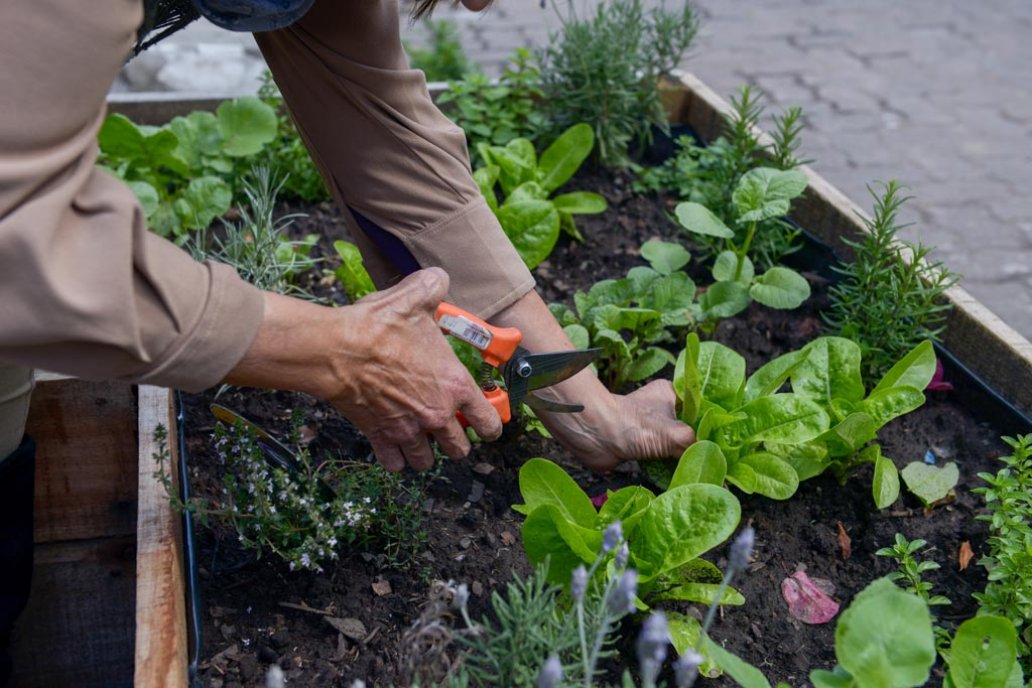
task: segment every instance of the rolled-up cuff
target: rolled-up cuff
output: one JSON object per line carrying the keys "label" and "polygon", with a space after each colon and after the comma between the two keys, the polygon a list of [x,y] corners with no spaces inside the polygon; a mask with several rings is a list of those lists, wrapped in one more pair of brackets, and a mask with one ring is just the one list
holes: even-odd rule
{"label": "rolled-up cuff", "polygon": [[450,275],[449,301],[487,320],[534,289],[535,281],[484,200],[480,198],[429,227],[416,233],[400,233],[400,238],[422,267],[440,267]]}
{"label": "rolled-up cuff", "polygon": [[263,317],[264,303],[262,292],[245,281],[229,266],[210,262],[206,266],[211,277],[207,298],[201,317],[189,335],[181,338],[174,350],[164,355],[157,365],[136,381],[177,388],[189,392],[199,392],[222,381],[245,355],[257,334]]}

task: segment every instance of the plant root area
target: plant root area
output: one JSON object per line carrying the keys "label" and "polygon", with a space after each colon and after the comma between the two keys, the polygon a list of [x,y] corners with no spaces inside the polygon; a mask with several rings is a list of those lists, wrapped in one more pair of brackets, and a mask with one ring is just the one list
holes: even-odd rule
{"label": "plant root area", "polygon": [[[490,596],[515,574],[524,575],[532,570],[521,548],[521,517],[509,507],[520,502],[517,471],[528,458],[542,456],[558,462],[592,495],[647,479],[633,462],[606,476],[586,472],[554,442],[510,424],[500,441],[476,445],[467,460],[445,461],[423,504],[428,544],[400,569],[392,567],[380,552],[345,551],[321,573],[291,571],[274,555],[242,549],[233,530],[217,521],[198,529],[203,639],[197,679],[205,687],[264,686],[266,669],[276,663],[284,670],[288,686],[350,686],[355,678],[379,686],[404,685],[416,671],[432,678],[462,657],[445,636],[432,647],[408,648],[400,640],[427,602],[433,580],[465,582],[471,590],[470,610],[475,619],[489,608]],[[710,635],[761,670],[771,680],[806,686],[810,670],[834,666],[834,622],[810,626],[792,618],[781,592],[782,580],[799,569],[830,582],[843,609],[869,582],[894,570],[893,562],[874,553],[892,544],[896,532],[928,541],[920,556],[942,566],[927,577],[953,604],[936,608],[941,623],[951,628],[977,610],[971,593],[983,590],[986,575],[976,562],[985,552],[986,526],[975,517],[984,512],[977,472],[998,470],[997,458],[1006,449],[998,437],[1020,431],[969,378],[947,367],[955,392],[929,392],[926,406],[887,425],[879,437],[884,451],[900,468],[932,451],[940,463],[956,461],[962,476],[952,498],[928,511],[906,490],[892,507],[878,512],[871,497],[871,469],[859,469],[844,485],[827,475],[805,482],[789,501],[737,494],[742,504],[742,526],[753,525],[757,542],[751,569],[734,584],[746,596],[745,606],[723,608]],[[562,237],[553,255],[537,269],[538,288],[545,300],[572,303],[573,294],[602,279],[623,277],[631,266],[646,264],[637,250],[650,237],[688,242],[669,218],[673,200],[632,193],[630,177],[606,171],[581,175],[570,187],[601,191],[611,203],[606,214],[577,218],[587,242],[579,244]],[[827,271],[799,263],[815,294],[799,311],[775,311],[756,305],[719,325],[713,337],[746,356],[750,373],[765,361],[821,335],[820,308],[827,303]],[[235,389],[219,397],[219,402],[286,439],[292,410],[300,408],[314,459],[326,454],[362,459],[370,449],[354,428],[328,405],[298,394]],[[186,397],[187,444],[194,496],[220,498],[221,477],[210,438],[215,422],[208,410],[214,393]],[[332,269],[332,240],[348,237],[343,221],[331,205],[291,209],[310,213],[291,229],[298,236],[317,231],[324,237],[317,249]],[[321,295],[341,302],[339,284],[313,273],[307,286]],[[638,623],[624,623],[623,660],[633,668],[633,639]],[[700,606],[672,602],[670,608],[702,617]],[[724,568],[726,545],[705,556]],[[735,686],[727,677],[700,681],[700,685]],[[694,265],[700,285],[707,282],[704,265]],[[975,556],[965,563],[959,553],[968,545]],[[459,618],[444,619],[459,628]]]}

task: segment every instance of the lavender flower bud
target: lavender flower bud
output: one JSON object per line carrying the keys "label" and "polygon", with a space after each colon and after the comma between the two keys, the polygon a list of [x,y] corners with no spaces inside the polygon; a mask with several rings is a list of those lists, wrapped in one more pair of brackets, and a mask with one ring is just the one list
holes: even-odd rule
{"label": "lavender flower bud", "polygon": [[745,527],[731,545],[728,568],[733,573],[737,573],[743,571],[747,568],[751,558],[755,540],[755,530],[751,527]]}
{"label": "lavender flower bud", "polygon": [[571,583],[571,595],[576,603],[582,600],[586,592],[588,583],[588,576],[587,571],[583,564],[573,571]]}
{"label": "lavender flower bud", "polygon": [[635,604],[638,575],[634,569],[624,570],[619,580],[607,599],[607,605],[610,613],[615,616],[620,616],[627,613],[633,613],[636,609]]}
{"label": "lavender flower bud", "polygon": [[616,521],[609,526],[605,530],[602,543],[602,553],[609,553],[619,546],[623,539],[621,521]]}
{"label": "lavender flower bud", "polygon": [[552,653],[546,661],[539,674],[537,684],[538,688],[558,688],[564,677],[562,666],[558,656]]}
{"label": "lavender flower bud", "polygon": [[614,564],[617,570],[621,570],[626,567],[629,559],[629,546],[625,541],[619,547],[614,558]]}
{"label": "lavender flower bud", "polygon": [[452,604],[455,609],[464,609],[468,602],[470,593],[468,587],[464,582],[455,588],[453,592]]}
{"label": "lavender flower bud", "polygon": [[643,685],[648,686],[653,686],[667,655],[667,647],[670,641],[668,626],[663,612],[653,612],[646,620],[639,635],[636,645]]}
{"label": "lavender flower bud", "polygon": [[677,688],[692,688],[699,674],[699,667],[704,659],[703,656],[691,649],[689,649],[675,661],[673,665],[675,673],[675,679]]}

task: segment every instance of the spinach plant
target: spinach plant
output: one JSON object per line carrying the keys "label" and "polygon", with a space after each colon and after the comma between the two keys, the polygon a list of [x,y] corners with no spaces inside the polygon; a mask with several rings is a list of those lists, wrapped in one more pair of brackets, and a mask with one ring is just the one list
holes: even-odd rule
{"label": "spinach plant", "polygon": [[[501,225],[528,267],[533,268],[551,253],[562,230],[579,240],[584,240],[575,226],[574,215],[602,213],[607,207],[606,200],[599,194],[586,191],[576,191],[548,198],[575,174],[590,153],[594,144],[594,136],[588,124],[578,124],[568,129],[538,156],[531,140],[518,138],[503,146],[478,145],[478,149],[487,166],[474,171],[474,178]],[[505,199],[499,204],[495,191],[497,183]]]}
{"label": "spinach plant", "polygon": [[[725,124],[724,133],[708,145],[702,145],[689,135],[678,138],[676,155],[659,166],[644,170],[633,188],[638,191],[666,191],[685,201],[695,202],[708,208],[727,225],[732,226],[737,216],[733,200],[733,193],[741,178],[752,169],[763,166],[781,170],[794,169],[806,163],[797,154],[800,143],[802,111],[796,106],[774,116],[770,147],[761,143],[759,124],[764,111],[750,86],[743,86],[737,96],[731,98],[732,111]],[[774,266],[785,256],[799,249],[797,228],[780,217],[762,220],[750,247],[748,256],[764,269]],[[704,253],[716,255],[724,248],[722,239],[718,236],[696,235],[695,239]]]}
{"label": "spinach plant", "polygon": [[[560,467],[545,459],[530,459],[521,469],[519,480],[524,503],[512,508],[527,516],[522,529],[524,548],[534,564],[550,559],[550,580],[565,584],[574,570],[585,564],[591,565],[602,546],[605,529],[620,520],[627,545],[626,563],[638,571],[638,595],[645,603],[678,600],[708,603],[721,586],[722,574],[715,566],[698,557],[731,537],[740,519],[740,507],[737,499],[727,490],[717,485],[697,482],[673,485],[668,491],[658,496],[642,486],[629,486],[611,493],[597,512],[588,496]],[[738,591],[724,587],[720,601],[724,604],[741,604],[744,600]]]}
{"label": "spinach plant", "polygon": [[658,85],[660,78],[676,66],[696,35],[698,23],[692,4],[685,0],[678,11],[669,11],[662,5],[646,11],[641,0],[612,0],[598,5],[593,18],[579,18],[572,1],[566,3],[567,12],[560,12],[561,30],[540,53],[542,102],[554,135],[575,123],[586,122],[593,128],[598,144],[597,157],[604,166],[620,167],[628,165],[633,145],[645,146],[651,141],[652,127],[667,128],[667,123]]}
{"label": "spinach plant", "polygon": [[898,219],[898,213],[908,198],[903,196],[901,187],[894,181],[882,185],[880,194],[868,188],[875,200],[873,218],[864,219],[868,232],[858,241],[845,240],[855,251],[854,261],[841,263],[836,269],[844,278],[830,288],[831,304],[824,317],[832,332],[857,342],[864,357],[863,375],[866,381],[876,379],[887,370],[894,360],[923,340],[939,341],[950,305],[943,298],[945,292],[959,277],[940,262],[930,260],[931,248],[899,240],[897,233],[903,226]]}
{"label": "spinach plant", "polygon": [[257,154],[276,136],[276,112],[257,98],[245,97],[222,103],[215,113],[197,111],[183,117],[177,117],[164,127],[138,126],[124,116],[116,114],[106,117],[98,136],[101,166],[127,183],[140,201],[150,229],[163,236],[171,236],[182,243],[189,231],[203,228],[230,209],[236,191],[237,161]]}
{"label": "spinach plant", "polygon": [[1022,436],[1002,438],[1012,449],[1012,453],[1001,457],[1004,467],[994,474],[984,472],[978,475],[988,486],[974,490],[982,495],[989,513],[976,517],[989,523],[988,554],[978,562],[988,571],[988,581],[983,592],[974,594],[980,605],[980,613],[997,614],[1007,618],[1018,632],[1019,654],[1026,672],[1032,674],[1032,554],[1032,433]]}
{"label": "spinach plant", "polygon": [[781,266],[773,266],[758,275],[748,253],[762,221],[784,217],[788,213],[791,201],[804,192],[808,179],[799,171],[760,167],[746,172],[738,181],[733,192],[733,221],[728,225],[704,205],[687,200],[677,205],[675,213],[680,224],[691,233],[723,239],[723,247],[711,268],[715,283],[702,295],[701,302],[706,310],[722,317],[730,317],[744,310],[754,300],[770,308],[795,309],[810,296],[810,287],[806,280],[794,270]]}
{"label": "spinach plant", "polygon": [[693,326],[702,313],[694,299],[696,291],[694,283],[682,269],[690,260],[690,253],[678,244],[651,239],[642,246],[641,253],[650,265],[632,268],[625,278],[604,280],[593,285],[587,293],[577,292],[574,296],[575,311],[561,304],[551,304],[550,308],[576,346],[580,348],[595,346],[603,349],[599,362],[600,374],[611,389],[620,389],[627,383],[645,380],[675,361],[675,357],[659,344],[674,342],[671,330]]}
{"label": "spinach plant", "polygon": [[[837,337],[820,337],[801,349],[775,358],[746,378],[744,358],[718,342],[702,342],[691,332],[675,366],[674,387],[680,402],[680,418],[694,427],[700,442],[687,450],[675,470],[720,477],[747,493],[755,492],[778,500],[793,496],[800,482],[830,470],[843,482],[857,465],[874,463],[873,496],[878,509],[890,505],[899,495],[899,481],[896,466],[874,443],[879,429],[891,420],[924,404],[923,390],[934,373],[935,359],[931,342],[924,342],[898,362],[868,394],[860,377],[861,358],[857,344]],[[661,486],[677,475],[671,462],[648,462],[644,467]],[[792,392],[778,392],[790,380]]]}

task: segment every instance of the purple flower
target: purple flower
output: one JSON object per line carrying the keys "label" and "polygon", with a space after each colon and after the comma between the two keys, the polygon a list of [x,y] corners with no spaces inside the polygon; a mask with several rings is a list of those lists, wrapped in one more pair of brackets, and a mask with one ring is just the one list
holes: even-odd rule
{"label": "purple flower", "polygon": [[624,570],[619,580],[607,599],[607,605],[610,613],[616,616],[634,612],[636,608],[635,604],[638,574],[634,569]]}
{"label": "purple flower", "polygon": [[616,521],[609,526],[605,530],[602,543],[602,552],[607,553],[612,551],[619,546],[623,539],[622,528],[620,521]]}
{"label": "purple flower", "polygon": [[730,550],[730,554],[728,567],[731,572],[736,573],[743,571],[748,567],[751,558],[755,540],[755,530],[751,527],[745,527],[732,544]]}
{"label": "purple flower", "polygon": [[639,635],[636,645],[643,685],[653,686],[667,655],[667,647],[670,641],[668,626],[664,614],[658,611],[652,613],[646,620]]}
{"label": "purple flower", "polygon": [[558,656],[552,653],[546,661],[539,674],[537,684],[538,688],[558,688],[564,677],[562,666]]}
{"label": "purple flower", "polygon": [[675,680],[677,688],[692,688],[699,674],[699,667],[704,659],[704,657],[691,649],[689,649],[675,661],[673,665],[675,676]]}
{"label": "purple flower", "polygon": [[621,570],[626,567],[629,559],[629,546],[625,541],[619,547],[614,558],[614,565],[617,570]]}
{"label": "purple flower", "polygon": [[587,590],[588,578],[587,571],[583,564],[573,571],[571,583],[571,595],[576,602],[582,600]]}

